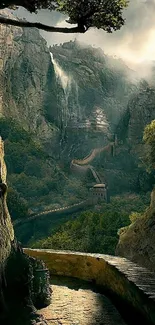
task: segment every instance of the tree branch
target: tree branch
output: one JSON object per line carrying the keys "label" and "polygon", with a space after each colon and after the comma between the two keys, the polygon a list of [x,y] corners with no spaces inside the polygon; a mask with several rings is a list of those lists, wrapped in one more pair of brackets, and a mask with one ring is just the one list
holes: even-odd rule
{"label": "tree branch", "polygon": [[84,33],[86,32],[86,28],[83,26],[79,26],[71,28],[67,28],[50,26],[46,25],[36,22],[29,22],[21,20],[16,20],[7,18],[0,16],[0,24],[10,25],[14,26],[30,28],[36,28],[47,31],[48,32],[65,33]]}

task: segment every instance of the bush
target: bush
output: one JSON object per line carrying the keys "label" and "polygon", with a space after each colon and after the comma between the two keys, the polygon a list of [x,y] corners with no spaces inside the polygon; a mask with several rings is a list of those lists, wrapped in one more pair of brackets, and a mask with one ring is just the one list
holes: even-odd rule
{"label": "bush", "polygon": [[116,245],[118,240],[117,231],[121,226],[129,224],[129,219],[124,215],[120,215],[115,211],[109,210],[111,211],[105,211],[105,213],[98,213],[89,211],[81,213],[80,216],[73,220],[69,221],[60,227],[56,233],[46,239],[33,243],[33,247],[47,248],[58,249],[64,249],[76,251],[90,252],[99,253],[110,254],[114,254]]}
{"label": "bush", "polygon": [[138,219],[142,217],[142,214],[137,212],[132,212],[129,217],[129,218],[131,222],[132,223],[133,223]]}

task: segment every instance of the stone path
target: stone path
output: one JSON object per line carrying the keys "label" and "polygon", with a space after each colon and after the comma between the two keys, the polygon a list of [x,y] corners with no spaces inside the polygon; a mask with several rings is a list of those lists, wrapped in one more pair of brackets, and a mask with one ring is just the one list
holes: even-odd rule
{"label": "stone path", "polygon": [[52,302],[50,306],[40,311],[44,316],[47,321],[48,325],[125,325],[125,323],[116,309],[112,304],[109,299],[101,294],[94,292],[89,288],[70,288],[66,286],[53,284],[52,287],[53,292],[52,297]]}

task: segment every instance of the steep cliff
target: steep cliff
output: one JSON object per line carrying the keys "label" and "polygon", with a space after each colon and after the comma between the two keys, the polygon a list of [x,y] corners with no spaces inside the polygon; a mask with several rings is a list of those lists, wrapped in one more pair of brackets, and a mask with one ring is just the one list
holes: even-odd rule
{"label": "steep cliff", "polygon": [[[60,164],[60,170],[69,173],[69,166],[72,159],[85,157],[93,148],[100,147],[106,144],[114,133],[118,133],[119,146],[114,159],[102,156],[94,164],[101,174],[107,177],[112,194],[124,191],[135,191],[139,182],[141,190],[144,186],[141,176],[147,179],[143,169],[138,168],[144,126],[154,117],[153,103],[154,99],[154,89],[145,83],[138,84],[135,78],[135,73],[126,66],[123,61],[106,56],[101,49],[81,45],[76,41],[67,43],[48,49],[45,41],[35,29],[30,30],[1,25],[0,38],[1,44],[0,63],[1,71],[0,76],[1,82],[0,91],[1,105],[0,112],[2,116],[14,118],[31,136],[34,140],[43,144],[43,149],[56,160],[50,162],[51,168],[55,169],[56,163]],[[146,180],[146,188],[150,189],[150,180]],[[55,60],[51,60],[50,51],[51,51]]]}
{"label": "steep cliff", "polygon": [[[154,219],[155,213],[155,191],[153,188],[151,195],[151,201],[150,206],[145,213],[140,215],[129,227],[122,228],[119,232],[119,242],[115,253],[128,258],[134,261],[155,271],[155,249],[154,251],[155,241],[154,233],[155,225]],[[139,163],[142,165],[145,154],[145,147],[142,141],[143,133],[145,126],[151,122],[155,117],[155,88],[154,83],[151,79],[150,82],[143,81],[140,85],[139,90],[133,97],[128,106],[128,110],[124,119],[124,122],[126,118],[126,124],[124,123],[126,137],[125,140],[131,151],[134,155]],[[150,178],[150,186],[152,183],[152,188],[155,181],[154,178],[154,171],[149,176],[144,170],[139,168],[139,176],[137,180],[137,187],[142,188],[143,186],[144,191],[147,190],[148,179]]]}
{"label": "steep cliff", "polygon": [[[1,95],[1,117],[14,119],[18,127],[13,126],[13,130],[20,127],[27,131],[26,139],[28,135],[36,142],[42,145],[42,150],[47,152],[49,156],[35,157],[36,150],[27,150],[30,146],[28,141],[20,134],[18,138],[11,133],[6,135],[6,124],[1,120],[0,133],[5,135],[7,160],[9,173],[9,184],[23,197],[30,201],[29,206],[34,208],[33,199],[35,197],[35,204],[40,204],[39,209],[46,205],[54,204],[65,205],[64,198],[64,188],[70,187],[67,177],[72,179],[69,167],[72,158],[81,158],[89,153],[93,148],[103,146],[108,142],[126,108],[131,95],[135,91],[135,86],[128,77],[131,72],[121,60],[116,60],[107,56],[99,49],[81,47],[76,41],[68,43],[48,49],[45,41],[35,29],[31,30],[1,25],[0,35],[1,39],[1,51],[0,55],[1,69],[0,77],[1,81],[0,91]],[[111,170],[116,168],[112,164],[109,170],[109,160],[107,164],[103,154],[98,161],[97,168],[103,175],[105,168],[110,183],[111,191],[114,193],[118,191],[116,184],[118,180],[117,176],[115,182],[110,178]],[[78,200],[77,194],[80,190],[78,185],[78,192],[75,187],[73,196]],[[50,51],[52,51],[56,64],[51,60]],[[41,198],[40,203],[36,201],[36,196]],[[128,190],[128,186],[126,185],[122,190]],[[54,197],[51,193],[54,187]],[[52,183],[58,184],[53,187]],[[41,194],[40,188],[44,189]],[[10,121],[6,121],[9,126]],[[22,147],[24,152],[22,157]],[[117,175],[117,171],[112,174]]]}
{"label": "steep cliff", "polygon": [[[102,152],[92,163],[104,182],[106,178],[111,194],[121,194],[127,192],[146,192],[151,190],[153,181],[152,175],[148,175],[142,165],[142,155],[143,149],[142,136],[145,125],[155,118],[154,109],[154,80],[150,83],[137,81],[133,72],[120,60],[105,55],[102,50],[80,44],[76,41],[54,46],[48,50],[45,41],[36,29],[32,30],[0,25],[0,43],[0,132],[4,137],[6,145],[6,158],[9,172],[8,179],[14,203],[20,194],[22,200],[26,198],[27,212],[57,208],[77,202],[88,197],[88,188],[94,184],[94,179],[88,174],[75,176],[71,173],[70,164],[73,159],[81,159],[89,154],[92,149],[104,146],[112,140],[114,132],[118,137],[118,145],[114,156]],[[16,209],[13,213],[14,220],[25,215],[22,210]],[[23,229],[26,240],[33,235],[30,229]]]}
{"label": "steep cliff", "polygon": [[62,85],[66,98],[66,109],[64,119],[66,124],[64,140],[62,144],[61,160],[65,163],[69,163],[72,158],[81,158],[87,155],[94,148],[104,146],[109,140],[114,132],[118,137],[118,144],[115,157],[108,156],[104,153],[93,163],[98,171],[108,182],[111,194],[126,192],[149,191],[152,185],[152,178],[145,172],[145,168],[142,165],[142,157],[143,145],[142,140],[144,128],[155,116],[154,109],[154,82],[140,81],[136,80],[136,74],[132,71],[120,60],[108,56],[100,49],[96,49],[90,46],[86,47],[74,41],[50,48],[54,58],[54,65],[57,81]]}
{"label": "steep cliff", "polygon": [[[10,255],[11,247],[11,243],[14,239],[14,234],[13,227],[12,225],[10,216],[7,208],[6,201],[6,193],[5,191],[4,196],[1,196],[0,201],[1,199],[0,212],[0,259],[2,268],[3,268],[9,255]],[[2,181],[2,183],[6,184],[6,168],[4,160],[4,146],[2,141],[0,137],[0,167],[1,165],[0,172],[0,177]]]}
{"label": "steep cliff", "polygon": [[[47,122],[43,113],[43,109],[46,102],[46,98],[48,90],[47,84],[49,76],[52,85],[54,77],[53,68],[50,59],[50,55],[44,39],[39,34],[38,30],[22,29],[23,28],[0,25],[0,85],[1,83],[0,92],[0,112],[1,116],[11,117],[22,124],[24,128],[33,134],[37,134],[37,137],[46,140],[53,135],[54,128]],[[48,104],[51,110],[53,109],[53,104],[51,100]],[[10,15],[8,11],[3,13]]]}
{"label": "steep cliff", "polygon": [[[122,117],[117,127],[117,131],[118,137],[122,144],[122,151],[128,152],[129,160],[125,162],[129,165],[133,171],[135,168],[135,175],[134,179],[136,191],[147,191],[151,189],[154,182],[154,175],[153,171],[151,174],[146,173],[146,166],[144,166],[144,159],[146,151],[146,147],[143,141],[143,135],[145,127],[148,124],[155,118],[155,84],[151,79],[147,81],[144,80],[140,81],[136,90],[132,95],[127,106],[127,108]],[[130,163],[132,158],[133,164]]]}
{"label": "steep cliff", "polygon": [[[54,58],[59,64],[66,76],[66,83],[65,87],[68,95],[68,112],[72,120],[72,116],[83,123],[87,120],[87,125],[89,121],[95,123],[95,118],[99,113],[97,109],[101,111],[103,115],[102,118],[106,117],[104,122],[109,123],[109,128],[114,132],[116,126],[127,106],[128,101],[136,86],[131,82],[130,75],[134,74],[124,63],[123,61],[107,56],[100,48],[96,49],[91,46],[87,46],[80,44],[75,40],[74,42],[69,42],[58,46],[56,45],[50,48]],[[92,119],[94,115],[94,122]]]}

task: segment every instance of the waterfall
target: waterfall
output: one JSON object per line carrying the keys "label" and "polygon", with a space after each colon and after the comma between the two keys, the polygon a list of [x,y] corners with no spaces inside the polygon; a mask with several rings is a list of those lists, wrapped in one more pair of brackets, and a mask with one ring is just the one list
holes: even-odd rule
{"label": "waterfall", "polygon": [[64,71],[53,57],[53,55],[50,51],[51,60],[53,64],[55,72],[56,75],[59,80],[60,80],[62,88],[63,88],[65,94],[67,90],[70,85],[71,81],[71,79]]}
{"label": "waterfall", "polygon": [[60,124],[62,124],[64,129],[67,127],[69,121],[74,124],[75,120],[77,125],[80,127],[80,124],[82,121],[81,107],[79,103],[79,89],[76,81],[64,71],[58,63],[54,58],[52,53],[50,52],[51,59],[54,69],[57,80],[58,79],[63,90],[64,95],[62,99],[62,106],[61,119]]}
{"label": "waterfall", "polygon": [[51,61],[52,61],[56,77],[58,79],[63,90],[64,95],[62,98],[62,104],[61,119],[60,123],[62,130],[62,136],[63,138],[65,131],[65,127],[66,129],[67,125],[70,115],[69,109],[69,105],[68,100],[69,102],[69,96],[71,88],[71,77],[67,75],[63,69],[62,69],[58,63],[54,58],[52,53],[50,51]]}

